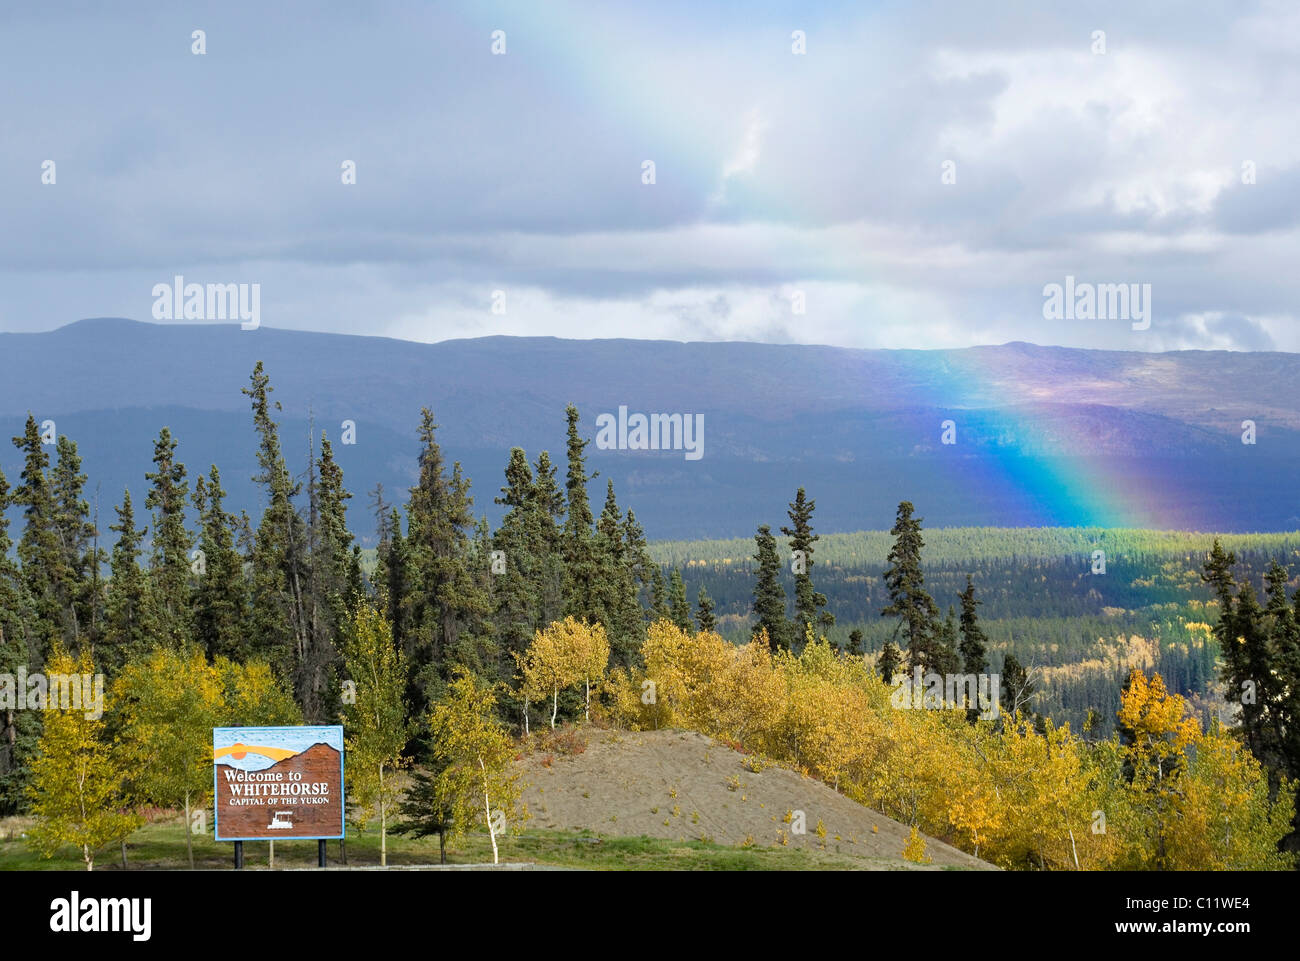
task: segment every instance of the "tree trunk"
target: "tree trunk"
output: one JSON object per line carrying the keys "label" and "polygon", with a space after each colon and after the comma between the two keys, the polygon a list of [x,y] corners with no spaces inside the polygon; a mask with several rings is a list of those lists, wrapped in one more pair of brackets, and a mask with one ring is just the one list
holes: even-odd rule
{"label": "tree trunk", "polygon": [[590,689],[589,678],[584,678],[585,688],[585,718],[588,723],[590,722]]}
{"label": "tree trunk", "polygon": [[190,793],[187,789],[185,793],[185,831],[187,846],[187,853],[190,869],[194,870],[194,859],[192,847],[192,837],[190,815]]}
{"label": "tree trunk", "polygon": [[379,801],[381,828],[381,866],[386,867],[386,807],[384,799],[384,786],[383,765],[379,765]]}
{"label": "tree trunk", "polygon": [[270,870],[274,870],[274,839],[269,839],[269,853],[268,866]]}
{"label": "tree trunk", "polygon": [[444,865],[446,864],[445,841],[445,831],[439,831],[440,857],[440,864]]}
{"label": "tree trunk", "polygon": [[88,872],[93,871],[93,854],[88,845],[83,845],[83,858]]}
{"label": "tree trunk", "polygon": [[487,778],[485,766],[480,756],[479,761],[481,770],[483,774],[485,790],[485,811],[493,852],[493,864],[499,864],[499,855],[492,818],[489,795],[487,789]]}
{"label": "tree trunk", "polygon": [[125,837],[120,840],[122,863],[122,870],[128,870],[127,857],[127,851]]}
{"label": "tree trunk", "polygon": [[523,704],[525,735],[527,738],[529,735],[529,707],[527,698],[525,697]]}
{"label": "tree trunk", "polygon": [[558,687],[553,689],[553,711],[550,724],[551,728],[555,728],[556,719],[558,711]]}

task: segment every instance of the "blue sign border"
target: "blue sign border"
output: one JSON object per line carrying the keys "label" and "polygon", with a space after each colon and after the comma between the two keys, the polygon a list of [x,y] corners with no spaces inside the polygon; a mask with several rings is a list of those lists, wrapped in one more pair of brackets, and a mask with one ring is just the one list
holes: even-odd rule
{"label": "blue sign border", "polygon": [[[217,763],[213,762],[214,816],[214,840],[220,842],[245,841],[258,842],[280,840],[323,840],[344,839],[346,827],[346,786],[344,778],[344,748],[339,748],[340,818],[339,834],[323,835],[271,837],[267,836],[235,837],[221,836],[219,832],[220,818],[217,801],[219,784],[217,776]],[[337,731],[340,744],[345,744],[343,725],[257,725],[213,728],[212,751],[216,750],[216,736],[218,731],[264,730],[293,731],[313,730],[322,731]]]}

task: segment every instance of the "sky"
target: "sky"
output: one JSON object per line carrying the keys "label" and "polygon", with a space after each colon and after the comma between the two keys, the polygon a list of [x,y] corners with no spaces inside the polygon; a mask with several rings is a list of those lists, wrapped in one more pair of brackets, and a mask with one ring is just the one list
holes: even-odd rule
{"label": "sky", "polygon": [[[258,283],[264,326],[428,341],[499,334],[828,344],[849,347],[946,348],[1013,341],[1126,350],[1221,349],[1300,351],[1300,7],[1293,3],[603,3],[228,3],[4,5],[0,29],[0,331],[43,331],[97,315],[152,320],[156,283]],[[1045,319],[1046,285],[1150,284],[1150,326],[1137,330],[1128,318]]]}

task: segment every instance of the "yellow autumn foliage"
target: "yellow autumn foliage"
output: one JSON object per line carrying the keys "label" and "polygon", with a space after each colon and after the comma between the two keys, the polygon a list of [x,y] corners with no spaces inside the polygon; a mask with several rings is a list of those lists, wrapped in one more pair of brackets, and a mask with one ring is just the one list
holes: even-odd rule
{"label": "yellow autumn foliage", "polygon": [[[691,635],[663,619],[650,626],[643,650],[644,672],[617,670],[602,688],[605,721],[624,728],[679,727],[698,731],[746,750],[755,766],[772,761],[823,780],[830,787],[909,826],[920,843],[927,834],[1007,868],[1070,870],[1164,867],[1186,869],[1286,868],[1293,859],[1276,853],[1276,841],[1288,832],[1295,786],[1287,784],[1270,803],[1267,778],[1254,758],[1224,731],[1203,732],[1181,698],[1168,693],[1160,677],[1135,668],[1118,717],[1120,728],[1135,731],[1135,742],[1086,743],[1068,728],[1015,715],[969,723],[963,710],[898,709],[891,706],[890,691],[866,658],[847,656],[813,635],[800,655],[769,651],[765,635],[738,646],[710,631]],[[1150,789],[1163,776],[1170,791],[1157,798]],[[924,858],[924,845],[908,840],[909,855]]]}

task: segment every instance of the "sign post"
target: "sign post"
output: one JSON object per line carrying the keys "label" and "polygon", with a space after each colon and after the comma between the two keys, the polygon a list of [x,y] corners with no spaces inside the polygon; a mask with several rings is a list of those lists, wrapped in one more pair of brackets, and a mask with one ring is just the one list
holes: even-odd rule
{"label": "sign post", "polygon": [[318,840],[318,866],[325,867],[326,839],[344,839],[343,727],[339,726],[213,728],[214,785],[214,839],[235,842],[235,868],[243,867],[243,840]]}

